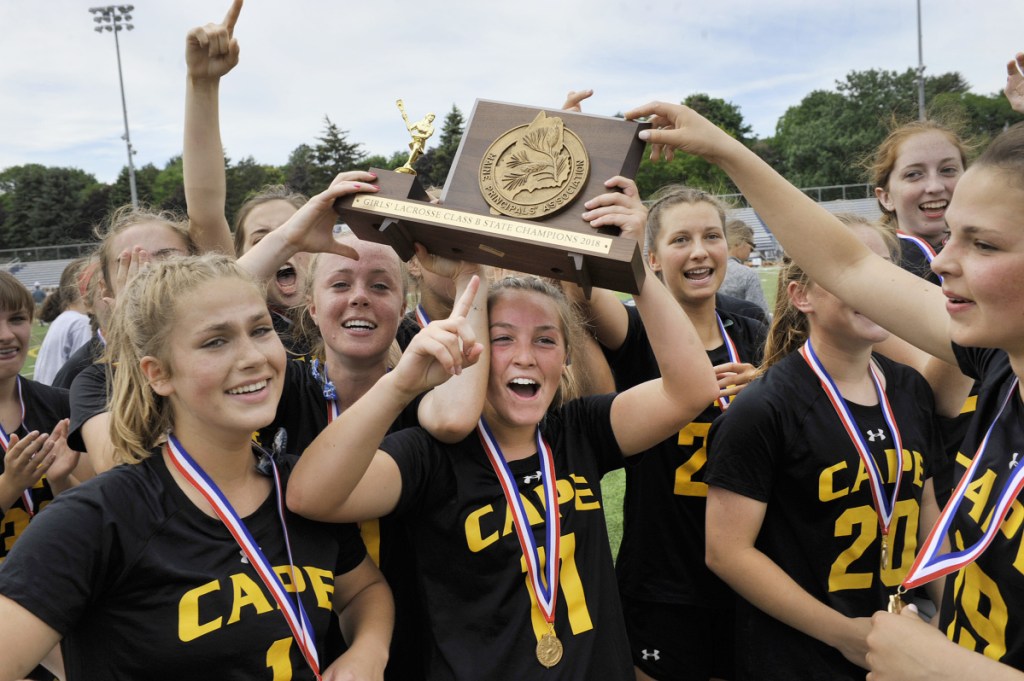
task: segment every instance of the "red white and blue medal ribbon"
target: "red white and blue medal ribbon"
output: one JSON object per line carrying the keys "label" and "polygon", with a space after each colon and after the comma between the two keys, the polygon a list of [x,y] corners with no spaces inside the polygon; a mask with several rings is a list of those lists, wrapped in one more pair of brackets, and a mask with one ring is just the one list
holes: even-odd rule
{"label": "red white and blue medal ribbon", "polygon": [[[897,236],[902,240],[912,242],[923,253],[928,263],[931,264],[937,254],[933,247],[928,242],[921,238],[911,234],[897,230]],[[940,275],[939,280],[943,279]]]}
{"label": "red white and blue medal ribbon", "polygon": [[[237,542],[242,551],[275,599],[303,655],[317,679],[321,678],[317,651],[311,624],[296,590],[294,602],[289,596],[279,576],[275,571],[244,523],[216,484],[194,460],[172,433],[168,438],[166,449],[171,462],[187,481],[206,499]],[[273,474],[277,506],[289,562],[293,584],[298,584],[286,525],[281,484],[275,462],[270,459]]]}
{"label": "red white and blue medal ribbon", "polygon": [[1012,398],[1017,393],[1018,379],[1014,380],[1000,408],[981,441],[968,468],[928,536],[909,571],[902,586],[907,589],[918,586],[958,570],[976,560],[991,544],[1013,502],[1024,487],[1024,464],[1011,467],[1012,472],[996,498],[995,505],[989,517],[988,524],[980,539],[971,546],[959,551],[952,551],[944,555],[939,555],[943,541],[948,535],[957,510],[963,500],[969,486],[981,464],[995,426]]}
{"label": "red white and blue medal ribbon", "polygon": [[922,252],[929,263],[931,263],[937,254],[933,247],[926,241],[917,236],[901,231],[897,231],[897,234],[900,239],[911,242],[917,246]]}
{"label": "red white and blue medal ribbon", "polygon": [[814,373],[815,373],[841,421],[850,439],[857,451],[868,475],[874,505],[884,542],[887,538],[896,502],[898,497],[903,468],[903,452],[902,439],[891,407],[877,371],[873,365],[869,363],[870,374],[884,419],[893,437],[896,454],[895,478],[890,495],[886,495],[883,476],[872,453],[847,404],[825,368],[814,352],[810,338],[798,351]]}
{"label": "red white and blue medal ribbon", "polygon": [[426,327],[431,322],[430,318],[422,304],[418,304],[415,309],[415,315],[418,325],[422,328]]}
{"label": "red white and blue medal ribbon", "polygon": [[[34,516],[34,503],[32,498],[30,488],[22,491],[21,497],[26,511],[30,518]],[[21,424],[24,424],[26,412],[22,392],[21,378],[20,375],[17,379],[18,398],[20,409]],[[10,437],[0,424],[0,447],[1,445],[5,455],[10,446]]]}
{"label": "red white and blue medal ribbon", "polygon": [[541,435],[539,426],[536,431],[536,438],[542,486],[544,494],[545,530],[545,561],[543,566],[517,484],[496,440],[482,416],[479,421],[477,430],[492,467],[498,478],[508,505],[512,512],[514,524],[527,567],[528,576],[536,597],[538,606],[547,623],[553,627],[558,592],[560,544],[560,516],[556,483],[556,476],[552,451]]}
{"label": "red white and blue medal ribbon", "polygon": [[[730,362],[737,363],[741,362],[736,346],[726,331],[724,323],[720,316],[716,310],[716,319]],[[728,407],[732,398],[727,396],[720,396],[718,399],[719,406],[724,412]]]}

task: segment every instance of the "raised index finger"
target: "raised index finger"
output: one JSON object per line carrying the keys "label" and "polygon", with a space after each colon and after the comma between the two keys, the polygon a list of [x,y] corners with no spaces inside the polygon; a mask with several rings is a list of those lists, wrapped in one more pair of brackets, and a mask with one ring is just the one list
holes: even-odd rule
{"label": "raised index finger", "polygon": [[241,10],[243,4],[243,0],[234,0],[225,17],[222,23],[227,29],[229,36],[233,34],[233,30]]}
{"label": "raised index finger", "polygon": [[449,319],[456,317],[466,317],[471,309],[473,300],[480,285],[480,276],[474,275],[463,293],[453,306],[453,309]]}

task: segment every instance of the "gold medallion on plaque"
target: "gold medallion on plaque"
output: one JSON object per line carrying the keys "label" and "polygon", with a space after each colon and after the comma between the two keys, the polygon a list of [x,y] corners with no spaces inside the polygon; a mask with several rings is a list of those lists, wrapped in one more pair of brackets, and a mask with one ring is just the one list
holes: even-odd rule
{"label": "gold medallion on plaque", "polygon": [[491,213],[526,219],[539,218],[552,214],[571,204],[586,185],[590,167],[589,158],[581,139],[565,125],[561,118],[549,116],[542,110],[530,124],[516,127],[503,134],[490,145],[484,154],[479,169],[479,184],[482,195],[492,209]]}

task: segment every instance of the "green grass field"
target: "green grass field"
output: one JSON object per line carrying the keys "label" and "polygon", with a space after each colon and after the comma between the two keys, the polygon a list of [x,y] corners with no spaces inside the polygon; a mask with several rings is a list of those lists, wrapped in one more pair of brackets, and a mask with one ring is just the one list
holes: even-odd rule
{"label": "green grass field", "polygon": [[35,363],[39,348],[50,326],[41,326],[37,320],[33,320],[31,337],[29,351],[24,365],[21,371],[21,375],[31,379],[33,375]]}

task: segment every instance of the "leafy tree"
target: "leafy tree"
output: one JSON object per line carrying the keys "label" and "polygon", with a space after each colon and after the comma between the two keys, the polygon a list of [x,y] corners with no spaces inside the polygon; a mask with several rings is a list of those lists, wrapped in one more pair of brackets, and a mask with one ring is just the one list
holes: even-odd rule
{"label": "leafy tree", "polygon": [[[783,172],[792,183],[803,187],[859,183],[864,181],[864,173],[859,164],[884,138],[891,123],[915,119],[918,114],[918,96],[917,73],[913,68],[902,72],[872,69],[848,74],[844,80],[837,82],[835,91],[817,90],[806,96],[799,105],[789,108],[778,122],[772,145],[778,150]],[[925,78],[926,94],[934,98],[943,93],[965,93],[968,85],[958,73],[947,73]]]}
{"label": "leafy tree", "polygon": [[[154,186],[160,171],[156,166],[151,163],[135,169],[137,194],[140,204],[155,206],[154,193]],[[124,166],[113,186],[111,194],[112,207],[117,207],[131,203],[131,193],[128,167]]]}
{"label": "leafy tree", "polygon": [[[648,197],[660,188],[670,184],[683,184],[703,189],[712,193],[734,193],[736,189],[725,173],[716,166],[698,157],[682,153],[676,155],[672,161],[651,162],[646,154],[642,160],[635,179],[642,197]],[[720,98],[713,98],[705,93],[694,93],[682,102],[746,144],[750,144],[752,128],[744,122],[742,114],[737,106]]]}
{"label": "leafy tree", "polygon": [[348,132],[341,129],[325,115],[325,129],[312,151],[312,159],[314,163],[314,174],[312,180],[315,186],[311,193],[317,193],[326,188],[338,173],[361,168],[366,155],[361,149],[362,144],[349,142],[347,138]]}
{"label": "leafy tree", "polygon": [[394,152],[389,156],[385,156],[380,154],[376,154],[366,157],[363,162],[363,167],[367,168],[378,168],[382,169],[393,170],[403,165],[408,157],[408,152],[400,150]]}
{"label": "leafy tree", "polygon": [[187,209],[184,192],[183,175],[183,164],[181,155],[171,158],[162,170],[156,176],[153,182],[152,205],[157,208],[176,211],[181,214],[187,214]]}
{"label": "leafy tree", "polygon": [[751,135],[752,131],[751,126],[745,123],[739,107],[720,98],[713,98],[705,93],[695,93],[686,98],[683,103],[738,139],[746,144],[752,141]]}
{"label": "leafy tree", "polygon": [[283,168],[285,184],[295,191],[309,196],[316,192],[311,191],[315,185],[318,175],[313,148],[306,144],[301,144],[290,153],[287,164]]}
{"label": "leafy tree", "polygon": [[435,186],[443,186],[446,181],[464,132],[464,118],[457,106],[453,104],[451,111],[446,115],[438,145],[429,149],[416,163],[415,168],[420,176],[420,180],[424,187]]}
{"label": "leafy tree", "polygon": [[0,191],[3,195],[3,222],[0,226],[0,245],[10,248],[66,243],[84,240],[90,226],[83,218],[80,208],[83,196],[97,184],[95,177],[79,169],[48,167],[36,164],[7,168],[0,175]]}
{"label": "leafy tree", "polygon": [[968,92],[948,92],[938,94],[931,103],[930,108],[938,117],[961,124],[965,135],[971,136],[979,148],[984,148],[992,138],[1014,123],[1024,120],[1024,116],[1014,111],[1005,96],[1001,92],[990,95],[980,95]]}
{"label": "leafy tree", "polygon": [[252,156],[248,156],[226,169],[226,182],[227,194],[225,211],[232,220],[238,209],[248,196],[266,185],[281,184],[285,183],[285,171],[281,168],[259,164]]}

